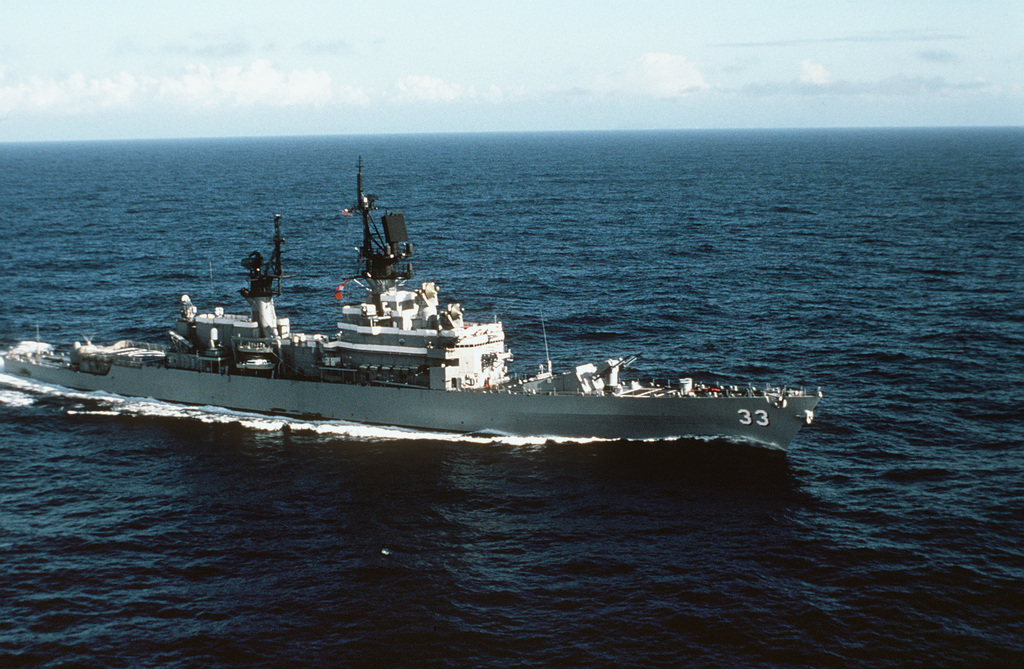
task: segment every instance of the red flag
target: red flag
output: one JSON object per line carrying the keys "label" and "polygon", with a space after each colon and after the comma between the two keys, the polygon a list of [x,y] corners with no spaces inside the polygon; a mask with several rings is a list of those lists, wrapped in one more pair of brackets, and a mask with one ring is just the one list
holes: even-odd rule
{"label": "red flag", "polygon": [[348,280],[347,279],[337,286],[335,290],[335,296],[334,294],[335,299],[339,300],[343,299],[343,290]]}

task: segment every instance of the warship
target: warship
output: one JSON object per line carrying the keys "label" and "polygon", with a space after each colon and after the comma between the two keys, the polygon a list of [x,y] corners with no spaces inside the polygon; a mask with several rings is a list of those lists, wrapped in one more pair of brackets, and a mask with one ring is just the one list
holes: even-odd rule
{"label": "warship", "polygon": [[[377,209],[375,196],[364,194],[361,159],[356,174],[356,203],[341,214],[363,219],[357,272],[339,285],[335,297],[341,300],[340,318],[332,334],[308,334],[291,330],[289,318],[277,315],[274,298],[281,294],[283,241],[280,214],[274,217],[273,251],[268,259],[255,250],[241,261],[249,282],[240,292],[249,305],[248,313],[228,314],[221,307],[201,314],[186,294],[180,297],[180,313],[164,344],[122,340],[110,345],[77,342],[65,349],[37,341],[23,341],[2,355],[6,374],[72,389],[307,419],[345,421],[418,430],[550,438],[628,440],[724,439],[786,449],[800,428],[811,423],[822,392],[782,386],[746,387],[696,382],[689,378],[658,382],[627,380],[624,372],[638,356],[604,358],[555,372],[549,358],[530,376],[509,373],[511,358],[501,322],[470,322],[458,303],[442,304],[435,282],[411,285],[413,249],[403,212]],[[363,290],[356,302],[344,303],[349,281]]]}

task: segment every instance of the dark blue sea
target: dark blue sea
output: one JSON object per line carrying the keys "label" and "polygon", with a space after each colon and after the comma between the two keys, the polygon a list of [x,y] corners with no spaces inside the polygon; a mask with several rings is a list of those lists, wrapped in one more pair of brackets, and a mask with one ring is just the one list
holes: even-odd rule
{"label": "dark blue sea", "polygon": [[544,361],[545,336],[556,366],[640,352],[633,375],[821,387],[825,399],[786,453],[715,441],[587,442],[461,437],[268,417],[32,386],[0,375],[0,665],[5,667],[554,666],[863,667],[1024,666],[1024,129],[846,130],[430,135],[64,143],[0,144],[0,348],[37,337],[52,342],[166,339],[184,292],[200,307],[244,312],[242,257],[270,249],[274,213],[283,215],[286,281],[277,307],[297,331],[330,333],[339,310],[333,288],[353,271],[359,222],[339,213],[354,202],[356,160],[363,159],[365,187],[383,206],[404,212],[416,251],[417,280],[435,280],[446,300],[461,302],[469,320],[502,320],[520,373]]}

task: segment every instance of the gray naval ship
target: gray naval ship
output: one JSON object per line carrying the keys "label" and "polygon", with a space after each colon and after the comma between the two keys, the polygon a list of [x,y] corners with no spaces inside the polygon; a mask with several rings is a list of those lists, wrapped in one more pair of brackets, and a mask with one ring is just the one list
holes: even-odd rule
{"label": "gray naval ship", "polygon": [[610,358],[555,372],[549,359],[534,375],[518,377],[506,370],[511,358],[500,322],[483,323],[467,321],[459,304],[441,304],[436,284],[429,282],[411,288],[413,251],[403,213],[386,211],[377,218],[374,196],[364,194],[360,160],[355,206],[343,213],[361,215],[363,231],[358,274],[350,279],[365,291],[364,301],[341,306],[341,319],[332,335],[292,332],[289,319],[277,316],[274,298],[282,292],[282,240],[280,215],[275,217],[272,255],[267,260],[256,250],[242,261],[250,286],[239,291],[251,307],[247,314],[228,314],[221,308],[201,314],[186,294],[181,297],[180,314],[165,344],[119,341],[112,345],[80,344],[64,350],[36,341],[23,342],[4,353],[4,371],[13,375],[73,389],[278,415],[447,432],[581,439],[670,440],[680,438],[720,438],[785,449],[802,426],[810,424],[822,393],[787,387],[741,387],[695,383],[690,379],[656,383],[624,380],[622,373],[637,356]]}

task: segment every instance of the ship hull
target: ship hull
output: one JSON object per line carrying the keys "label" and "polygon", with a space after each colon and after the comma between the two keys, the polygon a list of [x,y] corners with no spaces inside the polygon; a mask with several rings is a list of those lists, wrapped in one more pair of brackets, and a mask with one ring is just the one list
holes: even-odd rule
{"label": "ship hull", "polygon": [[610,395],[534,394],[494,391],[447,391],[406,387],[366,386],[201,372],[156,366],[112,366],[106,375],[94,375],[29,357],[5,357],[5,373],[69,388],[194,405],[207,405],[251,412],[458,433],[491,433],[515,436],[645,440],[701,437],[740,440],[784,450],[801,427],[807,424],[819,398],[810,394],[784,398],[707,396],[619,397]]}

